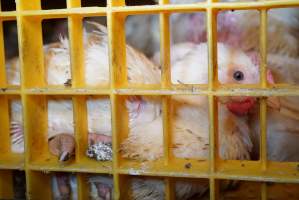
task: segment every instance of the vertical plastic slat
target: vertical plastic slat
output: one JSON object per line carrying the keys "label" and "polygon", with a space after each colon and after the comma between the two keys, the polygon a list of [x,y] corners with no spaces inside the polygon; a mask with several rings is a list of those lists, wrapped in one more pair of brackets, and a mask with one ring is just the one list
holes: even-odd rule
{"label": "vertical plastic slat", "polygon": [[163,122],[163,138],[164,160],[166,165],[170,163],[169,162],[171,158],[170,146],[171,146],[171,107],[171,97],[169,96],[163,96],[162,99],[162,104]]}
{"label": "vertical plastic slat", "polygon": [[[70,53],[72,77],[72,86],[75,87],[84,87],[85,80],[84,79],[84,56],[83,35],[83,31],[82,16],[69,16],[68,19],[69,37],[70,47]],[[82,6],[80,0],[67,0],[67,9],[74,8]]]}
{"label": "vertical plastic slat", "polygon": [[0,173],[0,199],[13,199],[13,182],[12,171],[10,170],[1,170]]}
{"label": "vertical plastic slat", "polygon": [[86,158],[85,152],[87,148],[88,144],[87,122],[87,115],[86,100],[84,96],[77,96],[73,98],[74,108],[74,117],[76,145],[76,162],[78,163],[84,159]]}
{"label": "vertical plastic slat", "polygon": [[268,199],[267,196],[267,185],[264,181],[261,185],[262,189],[261,187],[261,200],[267,200]]}
{"label": "vertical plastic slat", "polygon": [[82,6],[81,5],[81,0],[67,0],[67,8],[74,8]]}
{"label": "vertical plastic slat", "polygon": [[0,135],[1,140],[0,141],[0,151],[1,155],[5,155],[5,153],[8,153],[10,148],[10,144],[9,127],[9,107],[8,100],[6,96],[1,96],[3,97],[0,97]]}
{"label": "vertical plastic slat", "polygon": [[260,99],[260,124],[261,130],[260,155],[261,155],[260,158],[261,162],[262,170],[266,170],[267,168],[267,124],[266,120],[267,116],[267,102],[266,104],[267,99],[265,97]]}
{"label": "vertical plastic slat", "polygon": [[117,101],[116,96],[113,94],[110,95],[110,96],[112,112],[111,111],[112,123],[112,129],[113,155],[113,170],[114,188],[114,198],[117,199],[115,200],[120,199],[120,178],[118,172],[119,163],[118,165],[119,155],[118,147],[119,145],[118,138],[118,131],[116,130],[119,130],[117,126],[117,108],[116,110]]}
{"label": "vertical plastic slat", "polygon": [[28,170],[26,173],[27,173],[26,179],[27,187],[29,190],[27,188],[27,199],[36,199],[51,200],[52,194],[51,188],[52,190],[51,183],[51,175],[46,173]]}
{"label": "vertical plastic slat", "polygon": [[40,97],[32,96],[26,96],[23,102],[25,103],[25,117],[24,122],[25,126],[24,131],[27,135],[26,150],[26,155],[27,165],[31,161],[38,159],[41,159],[41,152],[48,152],[47,135],[47,115],[48,117],[47,110],[47,101],[45,96],[38,96]]}
{"label": "vertical plastic slat", "polygon": [[84,74],[84,55],[83,36],[83,32],[82,17],[80,16],[73,16],[68,18],[69,35],[69,39],[71,48],[70,56],[71,60],[72,78],[72,86],[75,87],[84,87],[85,83]]}
{"label": "vertical plastic slat", "polygon": [[165,200],[171,200],[175,199],[175,185],[173,180],[171,179],[173,178],[167,178],[164,180],[165,186]]}
{"label": "vertical plastic slat", "polygon": [[[162,68],[161,73],[161,84],[162,88],[169,88],[171,84],[170,53],[170,33],[169,14],[165,13],[160,13],[160,32],[161,40],[160,47]],[[171,123],[170,119],[171,111],[170,113],[171,105],[171,97],[167,96],[163,96],[162,100],[163,120],[163,139],[164,155],[164,159],[166,166],[170,160],[171,154],[170,150],[171,140]],[[166,199],[171,199],[173,195],[171,195],[170,179],[166,179]],[[170,0],[160,0],[159,3],[161,5],[168,4]]]}
{"label": "vertical plastic slat", "polygon": [[266,74],[267,60],[267,10],[264,9],[260,11],[260,43],[261,55],[260,74],[261,86],[262,88],[266,88],[267,86]]}
{"label": "vertical plastic slat", "polygon": [[20,49],[19,53],[20,57],[20,64],[24,70],[23,71],[23,82],[25,87],[36,87],[38,86],[45,87],[46,83],[45,78],[44,59],[43,55],[42,32],[42,28],[40,18],[20,17],[18,21],[19,49]]}
{"label": "vertical plastic slat", "polygon": [[[107,0],[108,11],[107,15],[107,19],[109,42],[109,57],[110,79],[110,87],[111,91],[120,85],[127,81],[126,59],[125,35],[124,26],[124,17],[118,17],[112,13],[111,9],[113,6],[124,5],[126,1],[122,0]],[[116,95],[111,92],[110,95],[111,107],[112,129],[113,167],[113,174],[114,194],[113,198],[116,200],[120,199],[120,177],[118,173],[118,162],[119,156],[118,145],[118,139],[117,135],[119,130],[117,126],[117,99]]]}
{"label": "vertical plastic slat", "polygon": [[124,20],[124,16],[116,15],[118,14],[110,12],[107,16],[108,29],[109,39],[109,44],[110,66],[110,80],[112,89],[122,86],[127,85],[127,76],[126,55],[125,39]]}
{"label": "vertical plastic slat", "polygon": [[78,190],[77,192],[79,200],[84,200],[89,199],[89,183],[87,179],[87,176],[84,174],[77,174],[77,184],[78,184],[77,186]]}
{"label": "vertical plastic slat", "polygon": [[19,6],[19,11],[22,10],[40,10],[41,8],[41,1],[43,0],[15,0],[16,2],[17,8],[17,10]]}
{"label": "vertical plastic slat", "polygon": [[[19,13],[24,10],[41,9],[40,0],[33,0],[29,2],[22,0],[16,0],[17,21],[18,41],[19,54],[20,76],[20,82],[22,109],[23,130],[24,138],[24,167],[26,182],[26,199],[31,199],[31,194],[33,194],[31,184],[35,187],[34,183],[32,183],[33,178],[28,168],[28,163],[32,156],[30,150],[31,145],[29,145],[29,133],[31,133],[28,126],[31,123],[39,122],[40,118],[36,121],[31,118],[30,114],[32,110],[28,109],[26,103],[28,100],[28,96],[24,93],[27,81],[28,85],[33,84],[41,83],[41,85],[45,82],[41,76],[39,80],[35,75],[34,79],[29,68],[33,68],[37,74],[39,70],[43,76],[43,69],[42,42],[42,38],[41,25],[39,20],[35,20],[34,24],[35,24],[36,29],[32,28],[29,22],[26,23],[24,17]],[[35,56],[39,57],[34,59],[36,59],[36,66],[30,64],[35,61],[25,58],[28,56],[30,57],[31,54],[31,59]],[[34,36],[34,42],[32,42],[32,47],[28,42],[33,35]],[[29,29],[33,30],[33,34],[30,37],[30,33]],[[26,78],[31,79],[32,83],[28,80]],[[27,50],[28,48],[28,52],[24,52]],[[36,54],[35,51],[39,51]],[[37,188],[40,186],[38,184]]]}
{"label": "vertical plastic slat", "polygon": [[107,4],[108,8],[110,6],[124,6],[125,4],[125,0],[107,0]]}
{"label": "vertical plastic slat", "polygon": [[159,5],[169,4],[170,1],[168,0],[159,0]]}
{"label": "vertical plastic slat", "polygon": [[[208,36],[208,51],[209,59],[208,57],[209,65],[209,83],[208,83],[210,92],[215,87],[214,83],[217,79],[217,47],[215,33],[214,33],[217,29],[215,16],[212,9],[208,9],[207,12],[207,26]],[[216,146],[217,130],[217,120],[216,122],[217,113],[215,109],[217,105],[214,101],[215,101],[214,97],[210,95],[209,98],[209,121],[210,125],[209,129],[210,137],[210,171],[214,173],[215,161],[215,155],[216,151],[215,146]]]}
{"label": "vertical plastic slat", "polygon": [[[209,91],[214,90],[215,86],[218,81],[217,56],[217,40],[216,36],[217,26],[216,19],[214,11],[209,7],[206,12],[207,12],[207,27],[208,49],[208,62],[209,66],[208,71],[208,87]],[[218,124],[218,113],[217,104],[214,95],[208,95],[209,101],[209,142],[210,146],[209,151],[209,165],[210,173],[214,173],[216,165],[217,145],[218,134],[217,130]],[[210,178],[210,199],[215,200],[218,194],[217,193],[215,180],[212,178]]]}
{"label": "vertical plastic slat", "polygon": [[[162,88],[168,88],[171,84],[171,73],[170,54],[170,31],[169,16],[171,16],[167,13],[161,13],[160,16],[160,31],[161,41],[160,46],[162,69],[161,80]],[[169,0],[160,0],[160,5],[166,4],[169,3]]]}
{"label": "vertical plastic slat", "polygon": [[219,199],[219,181],[213,178],[210,178],[209,184],[210,188],[210,200],[214,200]]}
{"label": "vertical plastic slat", "polygon": [[[23,29],[23,20],[19,13],[16,18],[17,22],[17,29],[18,41],[19,55],[20,63],[19,61],[20,67],[20,79],[21,77],[20,84],[21,92],[22,114],[23,125],[24,143],[24,158],[25,156],[24,163],[24,167],[26,182],[26,199],[30,199],[29,179],[30,175],[27,167],[27,163],[29,159],[29,154],[27,154],[28,144],[28,136],[26,133],[26,127],[25,123],[27,120],[25,113],[26,106],[25,105],[25,95],[23,91],[24,91],[25,83],[24,79],[23,60],[21,55],[23,55],[22,50],[24,38],[23,32],[22,27]],[[15,0],[16,6],[16,11],[19,12],[25,9],[25,5],[21,4],[25,1]],[[36,7],[40,6],[41,5],[36,5]]]}
{"label": "vertical plastic slat", "polygon": [[[261,82],[260,83],[262,88],[267,88],[266,70],[267,64],[267,10],[261,10],[260,13],[260,17],[261,21],[260,26],[260,42],[261,56],[260,77]],[[260,146],[260,150],[262,170],[266,170],[267,166],[267,121],[267,107],[266,103],[267,99],[265,98],[261,98],[260,113],[261,141]]]}
{"label": "vertical plastic slat", "polygon": [[216,167],[216,163],[218,156],[217,157],[218,153],[218,110],[217,101],[214,96],[211,95],[208,97],[209,101],[209,124],[209,140],[210,144],[209,153],[209,165],[210,173],[214,173]]}
{"label": "vertical plastic slat", "polygon": [[4,43],[3,26],[3,22],[1,19],[0,24],[0,88],[6,88],[7,86],[6,76],[5,63],[5,58]]}
{"label": "vertical plastic slat", "polygon": [[207,14],[207,28],[208,48],[208,56],[209,54],[208,61],[208,66],[209,64],[208,73],[208,82],[209,80],[208,86],[209,90],[213,90],[215,86],[217,86],[218,81],[218,77],[217,58],[217,39],[216,35],[217,27],[216,13],[214,13],[215,11],[210,8],[206,10]]}

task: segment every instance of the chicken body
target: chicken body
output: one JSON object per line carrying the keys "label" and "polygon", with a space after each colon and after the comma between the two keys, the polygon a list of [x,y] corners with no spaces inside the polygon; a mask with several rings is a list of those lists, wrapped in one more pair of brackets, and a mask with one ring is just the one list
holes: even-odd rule
{"label": "chicken body", "polygon": [[[269,108],[267,112],[267,159],[272,161],[287,162],[299,162],[299,149],[298,145],[299,139],[299,124],[298,126],[299,118],[298,113],[299,97],[281,97],[280,99],[281,105],[280,110]],[[251,117],[251,129],[253,132],[253,154],[257,159],[259,156],[260,134],[260,126],[258,114],[258,108],[255,113]]]}
{"label": "chicken body", "polygon": [[[190,97],[182,96],[172,96],[175,113],[174,112],[173,143],[175,147],[174,152],[177,157],[188,158],[202,158],[207,159],[209,141],[208,137],[209,133],[208,128],[208,102],[206,97],[200,96],[194,96]],[[128,139],[122,144],[121,149],[124,157],[143,160],[154,160],[162,157],[163,151],[163,135],[161,107],[160,104],[155,107],[147,101],[140,101],[141,106],[134,107],[130,105],[129,109],[132,108],[129,112],[134,114],[134,123],[130,124],[130,131]],[[172,68],[171,72],[172,82],[175,84],[207,83],[208,74],[207,51],[207,44],[204,43],[199,45],[189,43],[185,43],[173,47],[172,55],[177,55],[172,60]],[[258,68],[247,55],[241,52],[233,50],[223,44],[219,44],[219,68],[218,70],[220,82],[225,83],[243,83],[252,84],[259,82]],[[220,112],[219,121],[227,123],[220,123],[220,135],[222,141],[228,134],[230,139],[236,137],[233,142],[244,144],[244,148],[236,150],[234,149],[226,150],[232,146],[231,143],[222,142],[224,150],[220,150],[223,157],[227,151],[229,155],[235,153],[232,157],[224,159],[248,159],[251,146],[248,129],[245,122],[241,123],[236,121],[240,120],[226,108],[225,105],[220,104]],[[233,79],[234,72],[239,70],[244,72],[245,79],[241,81],[237,81]],[[241,96],[237,103],[241,103],[243,99]],[[241,132],[237,134],[230,134],[233,132]],[[234,100],[229,99],[227,103]],[[232,126],[223,127],[228,124]],[[148,112],[151,110],[155,112]]]}
{"label": "chicken body", "polygon": [[[299,34],[299,8],[283,8],[281,9],[273,9],[268,12],[268,46],[267,66],[270,70],[276,83],[286,83],[296,85],[299,83],[298,69],[299,63],[299,42],[298,38]],[[268,106],[267,119],[268,128],[267,131],[267,147],[268,159],[274,161],[299,161],[299,150],[298,145],[299,139],[298,134],[293,134],[299,131],[298,122],[298,118],[295,113],[297,113],[299,108],[299,102],[298,97],[277,97],[280,102],[279,109]],[[259,51],[259,41],[255,39],[259,37],[259,17],[257,12],[242,11],[232,12],[228,11],[220,14],[222,18],[219,18],[220,28],[218,27],[219,40],[235,46],[239,46],[244,52]],[[259,111],[258,107],[254,110],[254,114],[250,116],[250,129],[252,133],[253,151],[252,156],[258,159],[259,155],[260,141],[260,137]]]}
{"label": "chicken body", "polygon": [[[281,9],[273,9],[268,12],[268,59],[267,57],[268,67],[272,73],[276,83],[286,83],[295,85],[299,85],[299,77],[297,72],[299,68],[299,8],[283,8]],[[268,107],[267,120],[268,127],[267,132],[267,147],[268,159],[274,161],[280,161],[299,162],[299,151],[298,144],[299,140],[298,133],[299,127],[298,125],[299,97],[279,97],[280,101],[280,109]],[[258,51],[259,47],[259,42],[255,39],[259,37],[259,20],[257,12],[229,12],[223,15],[223,21],[221,22],[223,26],[222,30],[225,30],[230,33],[226,35],[220,33],[220,40],[226,40],[231,41],[231,44],[241,44],[240,46],[243,50],[248,52],[253,50]],[[260,128],[258,120],[258,108],[251,118],[251,129],[253,132],[254,156],[258,157],[259,153],[260,135]],[[230,22],[234,22],[233,25],[229,25]]]}
{"label": "chicken body", "polygon": [[[299,64],[298,60],[299,52],[299,8],[282,8],[280,9],[272,9],[268,11],[267,31],[268,41],[268,67],[271,71],[276,83],[299,84],[298,68]],[[297,147],[294,143],[298,142],[298,136],[290,133],[297,129],[296,118],[295,114],[298,108],[294,109],[294,105],[298,105],[298,101],[296,97],[288,97],[286,98],[281,98],[281,104],[284,115],[276,109],[269,108],[268,119],[269,128],[268,133],[268,147],[269,159],[273,160],[296,161],[295,154],[299,155]],[[260,22],[259,13],[254,11],[239,11],[238,10],[221,12],[218,14],[217,27],[217,35],[218,41],[241,49],[246,52],[259,51],[259,46]],[[170,18],[172,42],[175,43],[189,41],[197,43],[205,42],[207,40],[206,35],[206,26],[205,13],[194,13],[190,14],[172,14]],[[259,131],[255,127],[254,138],[255,153],[259,147]],[[173,0],[170,2],[176,4],[181,3],[194,3],[201,2],[201,0]],[[256,127],[260,127],[255,119],[257,119],[257,113],[253,118]],[[288,143],[291,145],[288,150],[281,151]],[[158,26],[152,23],[152,30],[156,30]],[[150,37],[146,36],[153,41],[155,37]],[[280,128],[276,128],[279,124]],[[155,45],[155,42],[150,43]],[[151,16],[144,16],[147,18]]]}
{"label": "chicken body", "polygon": [[[91,23],[94,31],[88,33],[84,31],[84,45],[86,49],[85,54],[85,79],[86,85],[92,87],[109,83],[109,67],[107,29],[99,24]],[[63,85],[71,79],[71,68],[69,58],[69,41],[65,38],[61,38],[60,42],[44,46],[45,58],[45,65],[46,71],[45,78],[49,85]],[[48,101],[48,139],[52,138],[57,135],[64,133],[74,135],[73,118],[73,106],[71,100],[52,99]],[[153,64],[142,54],[138,52],[131,47],[127,45],[127,54],[128,80],[133,83],[159,83],[160,79],[158,67]],[[88,133],[101,134],[111,137],[111,112],[109,99],[99,99],[92,98],[87,99],[88,121]],[[6,66],[8,83],[15,85],[20,85],[20,76],[19,61],[17,57],[7,62]],[[14,115],[18,120],[12,120],[12,127],[16,128],[21,127],[22,123],[19,119],[22,116],[20,104],[12,104],[12,108]],[[13,137],[19,137],[19,134]],[[17,123],[19,126],[14,125]]]}
{"label": "chicken body", "polygon": [[[173,108],[172,119],[172,147],[173,153],[177,158],[194,159],[208,159],[209,151],[209,137],[208,102],[207,97],[201,96],[172,96],[172,104]],[[228,159],[237,160],[250,159],[252,144],[250,137],[250,133],[246,117],[241,117],[234,114],[236,111],[229,106],[230,102],[236,103],[241,110],[244,105],[248,103],[246,98],[242,97],[232,98],[228,97],[220,100],[218,104],[219,111],[218,122],[219,127],[220,155],[222,159]],[[199,83],[204,84],[208,82],[207,44],[203,43],[198,45],[190,43],[185,43],[172,46],[171,59],[171,76],[173,84],[192,84]],[[163,157],[163,131],[161,123],[162,119],[162,115],[157,113],[151,116],[151,122],[143,125],[144,130],[130,132],[128,138],[122,145],[123,156],[134,159],[147,160],[154,160]],[[240,51],[219,43],[218,61],[219,67],[218,71],[220,83],[244,83],[251,84],[258,83],[259,79],[258,68],[251,57]],[[134,199],[164,199],[163,181],[152,179],[133,179],[132,188],[132,194]],[[207,184],[191,183],[184,181],[178,181],[175,185],[177,199],[187,199],[196,194],[203,194],[208,188]],[[244,79],[241,81],[236,81],[233,77],[236,71],[244,72]],[[147,111],[149,105],[143,102],[143,106],[139,107],[140,116]],[[252,108],[253,104],[244,106],[249,110],[244,110],[244,115]],[[156,56],[154,60],[158,61],[160,57]]]}
{"label": "chicken body", "polygon": [[[299,98],[294,96],[290,96],[286,97],[279,97],[280,103],[280,109],[274,109],[270,107],[267,110],[267,147],[268,159],[272,161],[276,161],[299,162],[299,149],[298,145],[299,139],[299,105]],[[297,85],[299,82],[298,75],[294,72],[299,65],[299,59],[291,58],[287,56],[274,56],[270,56],[271,60],[269,61],[271,65],[269,66],[277,79],[282,82],[288,81],[289,83]],[[251,129],[253,132],[253,145],[254,143],[253,152],[255,157],[259,157],[260,133],[260,127],[258,113],[259,110],[258,107],[250,118],[251,123],[250,124]]]}

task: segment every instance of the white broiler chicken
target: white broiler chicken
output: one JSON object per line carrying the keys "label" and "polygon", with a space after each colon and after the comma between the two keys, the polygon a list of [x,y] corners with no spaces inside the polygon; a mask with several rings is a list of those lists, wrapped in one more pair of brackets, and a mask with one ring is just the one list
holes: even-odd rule
{"label": "white broiler chicken", "polygon": [[[75,143],[74,139],[73,108],[71,100],[53,98],[48,101],[48,127],[49,149],[52,154],[59,156],[61,161],[68,160],[70,156],[74,153]],[[98,24],[91,23],[94,27],[94,32],[84,32],[85,60],[85,79],[86,85],[92,87],[109,82],[109,72],[108,43],[107,32],[106,28]],[[48,45],[44,47],[45,59],[46,79],[49,85],[69,85],[71,78],[69,55],[69,44],[67,38],[61,38],[61,42]],[[108,98],[90,98],[87,100],[88,126],[88,130],[90,143],[103,142],[111,143],[111,117],[110,102]],[[160,82],[160,72],[158,68],[142,54],[137,51],[130,46],[126,46],[127,54],[128,81],[134,83],[156,84]],[[23,137],[21,103],[15,104],[13,103],[11,108],[14,114],[11,123],[11,132],[13,141],[23,142]],[[12,85],[20,85],[19,64],[18,58],[14,58],[7,62],[6,69],[8,82]],[[154,108],[158,106],[157,100],[149,98],[148,101]],[[58,178],[58,183],[63,183],[64,183],[64,177]],[[139,103],[134,104],[134,98],[129,98],[133,107]],[[61,188],[65,186],[61,184]],[[22,153],[23,149],[19,152]]]}
{"label": "white broiler chicken", "polygon": [[[179,158],[192,159],[208,159],[209,143],[209,133],[208,104],[207,97],[201,96],[172,96],[174,111],[172,127],[172,143],[174,155]],[[255,100],[253,97],[231,97],[225,98],[221,97],[218,104],[219,108],[219,127],[220,155],[222,159],[239,160],[250,159],[250,155],[252,147],[249,128],[246,117],[240,117],[247,114],[250,110],[254,108]],[[203,43],[198,45],[190,43],[184,43],[172,47],[171,58],[171,79],[174,84],[206,84],[208,81],[208,65],[207,44]],[[163,156],[163,132],[161,123],[162,114],[157,114],[151,117],[152,122],[143,125],[143,130],[139,127],[130,126],[132,127],[127,140],[122,145],[122,149],[123,156],[134,159],[145,160],[154,160]],[[218,46],[218,67],[219,82],[224,83],[255,84],[259,82],[259,70],[254,54],[247,55],[241,51],[219,43]],[[163,181],[151,179],[149,180],[133,179],[132,188],[132,194],[135,199],[164,199]],[[178,181],[175,186],[177,199],[187,199],[196,194],[203,194],[207,189],[207,184],[194,184],[182,181]],[[134,113],[139,113],[136,118],[135,122],[145,116],[145,114],[149,106],[146,102],[141,101],[140,104]],[[267,81],[271,82],[271,75],[269,72]],[[276,104],[275,98],[269,100]],[[159,61],[159,56],[154,59]]]}
{"label": "white broiler chicken", "polygon": [[[276,83],[286,83],[298,86],[299,80],[298,72],[299,66],[299,8],[282,8],[280,9],[273,9],[268,12],[268,20],[267,24],[268,36],[268,67],[271,71],[274,79]],[[298,125],[299,97],[279,97],[280,103],[280,109],[268,107],[268,115],[267,125],[268,123],[267,139],[268,159],[274,161],[278,161],[299,162],[299,149],[298,145],[299,139],[298,133],[299,127]],[[259,28],[260,24],[259,13],[250,11],[228,11],[219,14],[218,23],[218,41],[226,43],[241,48],[244,52],[258,51],[259,47],[259,40],[255,39],[259,37]],[[258,109],[256,109],[251,119],[253,133],[254,155],[257,159],[259,155],[260,126],[258,120]],[[202,16],[198,15],[198,19],[202,19]]]}
{"label": "white broiler chicken", "polygon": [[[69,159],[74,152],[75,144],[74,138],[73,136],[74,132],[73,123],[73,109],[71,101],[67,100],[62,100],[52,99],[48,101],[48,129],[49,149],[52,154],[59,156],[59,160],[63,162]],[[12,111],[11,132],[12,141],[19,141],[12,144],[12,150],[17,148],[19,149],[18,153],[24,153],[24,146],[20,149],[20,144],[24,144],[22,122],[21,118],[22,114],[22,107],[20,103],[19,104],[13,103],[12,106]],[[54,56],[56,50],[57,44],[53,44],[55,45],[44,46],[45,56],[45,66],[52,66],[58,71],[60,66],[65,66],[66,64],[64,58],[65,54],[59,55],[58,58]],[[17,57],[13,59],[8,61],[6,65],[7,78],[9,85],[20,85],[20,75],[19,62]],[[57,76],[53,73],[54,69],[50,68],[47,78],[48,84],[60,84],[59,76]],[[61,76],[65,77],[70,72],[69,69]],[[65,116],[64,118],[60,118],[61,114]],[[60,143],[66,144],[61,147]],[[60,64],[55,65],[55,61]],[[59,59],[62,59],[62,62],[59,62]],[[18,119],[16,122],[14,118]],[[53,59],[49,58],[53,57]]]}
{"label": "white broiler chicken", "polygon": [[[298,72],[299,40],[299,9],[295,7],[293,8],[288,8],[272,9],[268,11],[267,31],[268,37],[268,68],[272,71],[274,79],[276,83],[283,83],[298,84],[299,80]],[[281,113],[277,109],[269,108],[269,117],[268,121],[269,127],[268,134],[268,145],[269,159],[273,160],[296,161],[295,157],[299,155],[297,146],[291,144],[295,144],[299,141],[297,135],[291,133],[298,129],[296,125],[296,119],[298,118],[295,113],[297,112],[298,98],[294,97],[288,97],[286,98],[281,98]],[[259,13],[256,11],[236,11],[230,11],[220,12],[218,16],[217,30],[218,34],[218,42],[222,42],[240,48],[246,52],[259,51],[259,46],[260,22]],[[172,38],[173,43],[188,41],[199,43],[206,41],[206,24],[205,13],[193,13],[191,14],[172,14],[170,20],[171,24]],[[201,2],[201,0],[171,0],[171,3],[192,3]],[[255,133],[254,151],[258,152],[259,143],[258,142],[259,131],[257,129]],[[280,151],[289,143],[288,151]],[[154,23],[151,28],[155,30],[159,27]],[[258,127],[257,121],[254,121],[256,127]],[[158,31],[153,31],[155,35]],[[156,37],[146,37],[153,39]],[[139,25],[135,24],[136,28]],[[232,2],[236,0],[229,0]],[[155,44],[153,41],[150,43]]]}
{"label": "white broiler chicken", "polygon": [[[108,41],[106,28],[98,24],[92,23],[96,28],[95,32],[84,33],[84,46],[86,47],[85,56],[85,81],[87,86],[97,86],[97,85],[109,82],[109,74]],[[69,58],[69,44],[67,38],[61,38],[60,43],[51,44],[44,47],[45,55],[45,66],[47,73],[46,79],[49,85],[62,85],[71,80],[71,70]],[[73,122],[73,111],[72,102],[68,100],[55,100],[48,100],[48,129],[49,139],[60,133],[73,135],[74,131]],[[98,138],[106,140],[105,135],[109,137],[111,136],[111,124],[110,103],[108,99],[94,99],[92,98],[87,100],[88,120],[88,132],[92,134],[101,134],[104,136],[102,137],[91,136],[90,138]],[[127,52],[128,78],[130,82],[137,83],[159,83],[160,78],[158,68],[144,56],[129,46],[127,46]],[[20,85],[19,66],[18,59],[13,59],[7,63],[8,82],[14,85]],[[14,106],[14,103],[12,108],[17,114],[15,115],[21,116],[20,106]],[[16,127],[14,122],[11,127]]]}
{"label": "white broiler chicken", "polygon": [[[297,72],[299,68],[299,8],[283,8],[281,9],[273,9],[268,12],[268,57],[267,62],[276,83],[286,83],[294,85],[298,85],[299,81],[299,77]],[[299,129],[298,122],[299,118],[297,115],[299,108],[299,97],[279,97],[280,103],[280,109],[268,107],[267,120],[268,127],[267,134],[267,145],[268,159],[274,161],[284,161],[295,162],[299,161],[299,149],[298,147],[299,137],[296,133]],[[222,25],[229,34],[225,36],[220,34],[222,40],[230,39],[235,44],[239,43],[241,48],[245,51],[257,50],[259,43],[256,39],[259,35],[259,31],[251,31],[259,29],[259,20],[257,12],[243,12],[236,15],[232,12],[228,12],[222,19]],[[253,155],[257,160],[259,156],[260,134],[260,130],[258,114],[259,109],[255,109],[254,113],[251,117],[251,129],[253,132]],[[247,21],[246,25],[242,22],[247,19],[252,19]],[[237,18],[242,19],[237,21]]]}
{"label": "white broiler chicken", "polygon": [[[207,159],[208,151],[206,147],[208,143],[208,119],[207,98],[202,96],[195,96],[189,97],[183,96],[173,96],[174,107],[176,111],[174,121],[174,144],[179,144],[175,151],[178,157],[193,158],[203,158]],[[125,157],[143,160],[154,160],[160,158],[163,153],[163,137],[161,120],[162,116],[160,110],[161,108],[152,113],[149,112],[151,104],[141,100],[140,105],[133,110],[128,112],[134,114],[135,120],[130,123],[131,131],[128,138],[122,145],[122,152]],[[207,45],[204,43],[197,45],[189,43],[185,43],[172,47],[172,55],[177,56],[172,59],[172,68],[171,76],[173,84],[207,84],[208,78],[208,64]],[[258,67],[252,61],[250,57],[240,51],[234,50],[220,43],[219,44],[219,73],[219,80],[223,83],[242,83],[253,84],[259,81]],[[247,113],[254,104],[254,98],[235,97],[224,101],[232,112],[228,112],[225,106],[220,106],[220,121],[225,121],[224,118],[232,118],[232,122],[236,122],[240,119],[232,113],[233,112],[242,115]],[[240,131],[240,134],[234,134],[236,142],[244,142],[240,138],[244,136],[245,141],[249,136],[248,128],[243,126],[244,123],[235,123],[232,130]],[[237,155],[230,159],[249,159],[250,140],[244,143],[244,151],[236,151]],[[223,138],[227,134],[218,134]],[[187,151],[191,152],[186,157]],[[199,119],[197,120],[189,120],[191,119]],[[139,126],[142,122],[143,126]],[[218,130],[226,130],[221,128]],[[226,150],[221,152],[227,152]]]}

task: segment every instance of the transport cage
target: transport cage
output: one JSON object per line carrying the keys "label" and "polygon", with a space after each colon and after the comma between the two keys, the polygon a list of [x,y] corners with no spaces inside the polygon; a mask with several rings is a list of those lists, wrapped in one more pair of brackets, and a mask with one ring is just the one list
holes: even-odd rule
{"label": "transport cage", "polygon": [[[89,174],[108,175],[113,178],[113,199],[129,199],[130,181],[134,178],[157,178],[164,183],[165,199],[175,199],[174,183],[179,180],[193,181],[204,180],[209,186],[208,199],[298,199],[299,163],[293,162],[274,162],[267,160],[266,143],[266,121],[267,115],[266,96],[299,96],[299,86],[281,85],[277,84],[273,87],[267,84],[266,78],[267,40],[267,14],[270,9],[299,6],[299,0],[286,0],[247,2],[219,2],[211,0],[195,4],[170,4],[168,0],[160,0],[157,5],[139,5],[127,6],[125,0],[108,0],[104,2],[100,0],[94,4],[85,0],[66,0],[64,5],[50,9],[42,9],[45,2],[50,0],[2,0],[0,5],[12,4],[6,9],[1,9],[0,16],[1,22],[12,21],[17,21],[18,44],[19,48],[21,81],[19,86],[8,84],[6,80],[3,31],[4,27],[0,26],[1,39],[0,46],[0,154],[0,199],[14,199],[14,190],[13,175],[15,171],[23,171],[26,175],[26,191],[27,199],[51,199],[51,175],[58,172],[64,172],[75,175],[77,182],[77,191],[78,199],[89,199],[89,186],[86,178]],[[217,67],[216,32],[216,18],[217,12],[225,10],[248,10],[258,10],[260,15],[260,37],[255,39],[260,41],[261,67],[261,81],[259,85],[252,85],[226,87],[217,83],[216,72]],[[261,144],[260,153],[260,159],[253,161],[220,160],[217,149],[217,116],[216,96],[239,96],[237,95],[256,96],[262,97],[260,101]],[[209,63],[209,82],[205,85],[187,85],[180,87],[173,85],[170,78],[170,26],[169,17],[171,13],[205,12],[207,24]],[[120,143],[128,133],[128,118],[124,106],[124,100],[133,95],[144,95],[159,96],[163,106],[164,158],[154,162],[145,168],[142,162],[132,161],[122,158],[119,153]],[[209,159],[205,161],[175,159],[170,150],[170,128],[171,119],[168,114],[170,110],[170,99],[171,95],[205,95],[209,101],[209,126],[210,140]],[[161,85],[128,84],[125,60],[125,20],[128,15],[140,15],[143,14],[155,14],[159,16],[162,66]],[[82,18],[92,16],[103,16],[107,18],[109,50],[110,84],[90,89],[84,85],[83,52],[82,35]],[[42,20],[67,18],[71,57],[72,84],[63,86],[49,86],[44,79],[42,27]],[[74,132],[76,140],[76,155],[74,161],[66,165],[60,165],[54,157],[50,155],[46,138],[47,122],[47,101],[52,98],[60,98],[72,101],[73,107]],[[113,152],[113,161],[99,162],[84,157],[87,144],[87,117],[86,100],[88,96],[110,98],[111,107]],[[10,107],[12,100],[21,100],[25,143],[25,155],[12,152],[9,133]],[[223,196],[220,192],[220,183],[228,180],[239,180],[245,183],[242,190],[229,193]]]}

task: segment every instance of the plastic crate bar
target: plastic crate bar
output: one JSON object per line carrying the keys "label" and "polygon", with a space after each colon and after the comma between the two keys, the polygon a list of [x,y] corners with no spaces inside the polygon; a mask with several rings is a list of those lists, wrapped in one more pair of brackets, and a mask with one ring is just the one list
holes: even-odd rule
{"label": "plastic crate bar", "polygon": [[147,90],[125,89],[118,89],[114,90],[114,93],[120,95],[204,95],[225,96],[278,96],[298,96],[299,94],[299,89],[230,89],[228,88],[211,91],[193,87],[191,87],[184,89],[168,90],[164,89],[160,90]]}
{"label": "plastic crate bar", "polygon": [[171,148],[172,144],[171,135],[171,113],[172,115],[171,108],[171,97],[169,96],[163,96],[162,99],[162,104],[163,122],[163,143],[164,157],[165,165],[168,165],[170,160],[172,156]]}
{"label": "plastic crate bar", "polygon": [[209,181],[210,191],[209,191],[210,193],[210,199],[213,200],[219,199],[219,185],[218,181],[213,178],[211,178],[209,179],[210,183]]}
{"label": "plastic crate bar", "polygon": [[267,196],[267,187],[266,183],[262,183],[262,184],[261,188],[262,186],[261,194],[261,199],[263,200],[267,200],[268,199]]}
{"label": "plastic crate bar", "polygon": [[[39,88],[29,89],[25,89],[24,93],[28,95],[79,95],[77,96],[84,95],[109,95],[113,92],[111,90],[104,87],[102,88],[104,89],[91,89],[73,88]],[[1,95],[1,91],[0,93]]]}
{"label": "plastic crate bar", "polygon": [[61,18],[69,16],[102,16],[106,15],[107,11],[106,8],[99,8],[93,7],[95,8],[71,8],[67,9],[47,10],[38,10],[24,11],[20,12],[20,15],[30,17],[37,17],[46,19]]}

